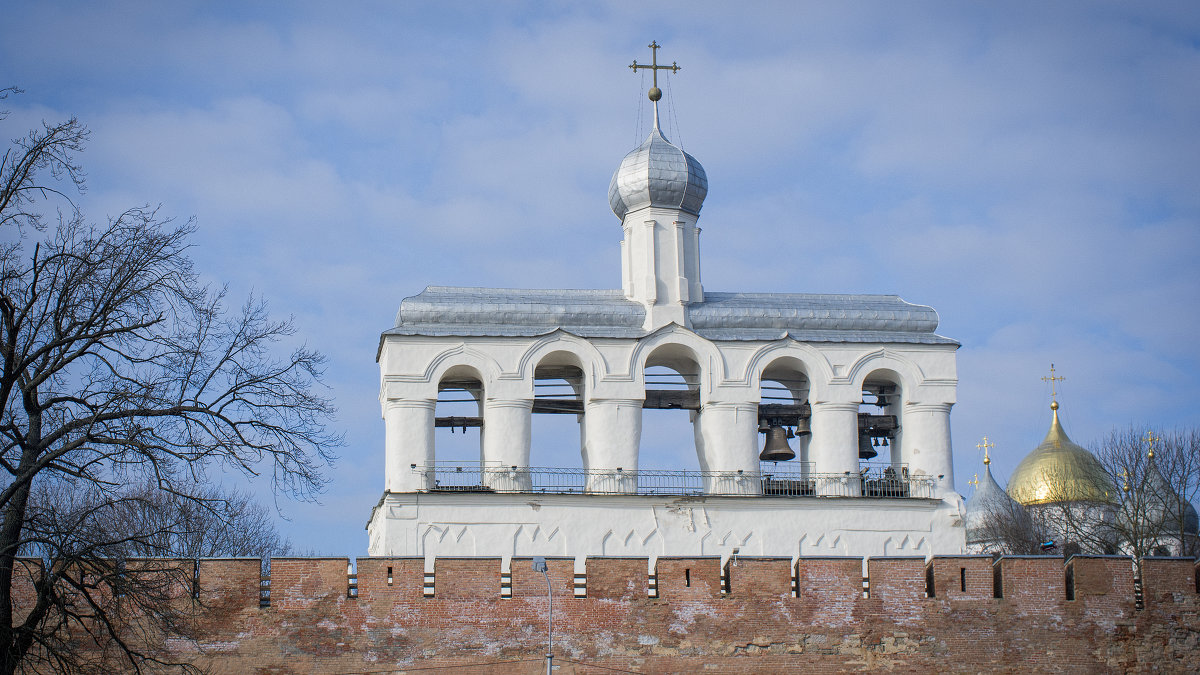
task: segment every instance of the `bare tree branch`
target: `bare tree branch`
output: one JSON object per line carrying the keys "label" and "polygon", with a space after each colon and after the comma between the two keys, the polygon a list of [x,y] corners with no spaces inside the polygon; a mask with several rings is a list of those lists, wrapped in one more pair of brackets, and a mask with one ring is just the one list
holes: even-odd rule
{"label": "bare tree branch", "polygon": [[[203,483],[208,472],[269,473],[276,492],[309,499],[322,489],[324,472],[342,438],[325,429],[334,411],[320,387],[324,357],[302,345],[284,351],[296,334],[292,322],[271,320],[265,302],[252,297],[232,312],[226,308],[226,290],[201,286],[187,253],[195,222],[174,223],[149,207],[132,208],[102,225],[88,224],[66,193],[83,188],[84,174],[75,159],[89,132],[74,118],[19,137],[0,160],[0,230],[11,243],[0,246],[0,525],[0,675],[18,671],[102,672],[116,662],[129,671],[169,663],[167,656],[144,647],[163,643],[162,635],[186,635],[191,596],[178,561],[146,561],[137,557],[262,554],[283,549],[264,512],[241,493],[221,493]],[[67,212],[50,221],[42,213],[55,204]]]}

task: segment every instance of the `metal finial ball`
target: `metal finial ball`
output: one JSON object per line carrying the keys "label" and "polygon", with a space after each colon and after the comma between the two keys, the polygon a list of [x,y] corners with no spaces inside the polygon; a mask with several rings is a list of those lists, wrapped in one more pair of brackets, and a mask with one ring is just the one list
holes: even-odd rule
{"label": "metal finial ball", "polygon": [[1058,410],[1059,408],[1059,404],[1055,401],[1053,401],[1051,405],[1051,409],[1054,410]]}
{"label": "metal finial ball", "polygon": [[662,92],[660,88],[656,87],[651,87],[648,93],[649,100],[656,102],[660,100],[662,96]]}

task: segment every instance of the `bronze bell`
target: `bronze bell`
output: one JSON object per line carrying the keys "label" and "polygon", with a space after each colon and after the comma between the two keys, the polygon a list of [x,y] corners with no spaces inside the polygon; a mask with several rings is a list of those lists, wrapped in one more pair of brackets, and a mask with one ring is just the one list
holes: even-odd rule
{"label": "bronze bell", "polygon": [[802,436],[811,435],[811,427],[809,418],[800,418],[795,428],[795,436],[799,437]]}
{"label": "bronze bell", "polygon": [[760,455],[760,461],[787,461],[795,458],[795,453],[788,444],[787,439],[787,434],[783,427],[779,426],[771,426],[768,430],[764,447]]}
{"label": "bronze bell", "polygon": [[859,441],[859,459],[871,459],[877,456],[878,452],[872,445],[870,436],[866,434],[860,434]]}

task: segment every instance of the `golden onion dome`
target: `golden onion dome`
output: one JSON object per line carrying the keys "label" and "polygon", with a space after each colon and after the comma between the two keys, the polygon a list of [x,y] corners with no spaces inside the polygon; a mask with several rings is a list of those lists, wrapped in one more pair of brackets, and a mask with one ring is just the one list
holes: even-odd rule
{"label": "golden onion dome", "polygon": [[1024,506],[1062,502],[1082,501],[1103,502],[1115,502],[1118,497],[1115,486],[1095,456],[1070,440],[1061,425],[1058,415],[1058,403],[1051,404],[1053,419],[1049,432],[1039,446],[1018,464],[1008,483],[1007,493]]}

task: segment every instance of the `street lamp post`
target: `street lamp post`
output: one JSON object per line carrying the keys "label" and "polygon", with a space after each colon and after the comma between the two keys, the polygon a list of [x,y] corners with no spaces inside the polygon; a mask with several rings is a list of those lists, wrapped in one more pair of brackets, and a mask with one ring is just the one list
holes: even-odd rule
{"label": "street lamp post", "polygon": [[541,556],[537,556],[533,558],[532,568],[534,572],[542,572],[546,579],[547,585],[549,605],[548,610],[548,647],[546,657],[546,675],[552,675],[553,643],[553,605],[552,586],[548,574],[548,566],[545,558]]}

